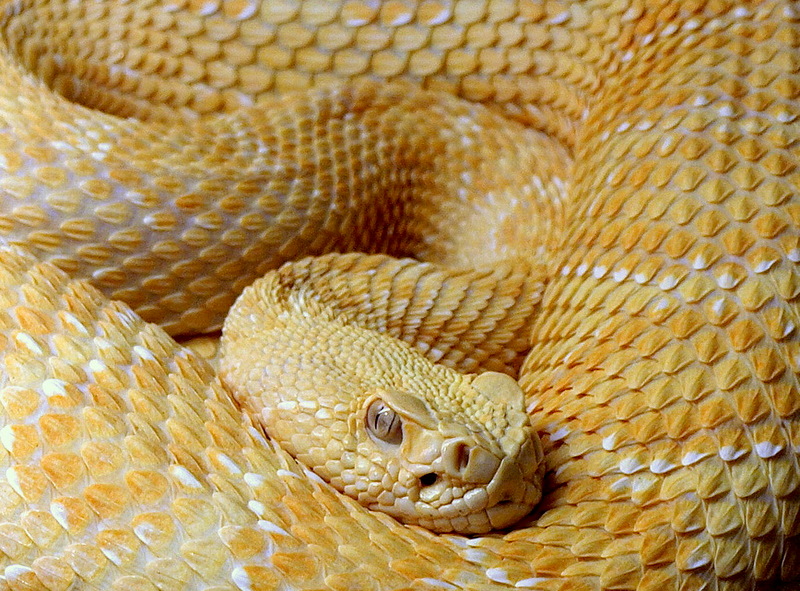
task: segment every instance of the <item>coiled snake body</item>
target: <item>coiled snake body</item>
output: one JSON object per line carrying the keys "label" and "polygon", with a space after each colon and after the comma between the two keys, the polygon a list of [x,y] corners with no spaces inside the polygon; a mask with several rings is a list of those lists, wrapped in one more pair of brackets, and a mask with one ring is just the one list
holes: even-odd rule
{"label": "coiled snake body", "polygon": [[[3,2],[0,104],[0,351],[0,458],[0,550],[7,589],[377,589],[381,588],[690,589],[790,589],[800,579],[797,535],[800,479],[799,312],[800,9],[794,2],[576,2],[491,0],[351,2],[18,0]],[[329,255],[288,265],[269,277],[297,301],[365,330],[380,329],[407,343],[390,345],[465,372],[518,373],[528,415],[542,442],[546,468],[543,500],[529,517],[505,532],[467,537],[403,525],[338,493],[262,434],[208,364],[145,319],[176,335],[217,329],[238,292],[268,270],[303,256],[346,251],[413,256],[441,266],[378,255]],[[403,384],[424,383],[405,366],[387,354],[384,367]],[[343,367],[366,351],[359,336]],[[300,375],[291,387],[310,389],[316,378]],[[488,373],[492,387],[506,379]]]}

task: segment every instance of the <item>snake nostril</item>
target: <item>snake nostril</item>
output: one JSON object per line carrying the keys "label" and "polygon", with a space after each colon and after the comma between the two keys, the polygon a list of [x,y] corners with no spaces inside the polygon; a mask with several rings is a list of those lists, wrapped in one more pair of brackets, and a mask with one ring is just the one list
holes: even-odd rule
{"label": "snake nostril", "polygon": [[438,475],[434,473],[427,473],[422,475],[419,480],[422,487],[426,487],[431,486],[438,481]]}
{"label": "snake nostril", "polygon": [[455,451],[456,466],[458,467],[458,472],[462,474],[466,471],[470,458],[470,447],[464,443],[460,443]]}

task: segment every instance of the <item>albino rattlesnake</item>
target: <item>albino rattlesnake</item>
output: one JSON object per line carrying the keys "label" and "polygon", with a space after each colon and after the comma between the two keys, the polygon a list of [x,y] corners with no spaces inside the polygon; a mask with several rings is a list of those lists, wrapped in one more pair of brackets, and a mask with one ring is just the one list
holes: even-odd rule
{"label": "albino rattlesnake", "polygon": [[[13,246],[0,252],[2,346],[0,532],[5,588],[245,589],[308,588],[772,589],[798,579],[798,411],[800,256],[798,181],[800,24],[795,3],[438,1],[328,2],[18,0],[3,3],[0,106],[0,235]],[[383,257],[335,256],[289,265],[280,272],[360,322],[384,327],[429,356],[463,370],[519,371],[531,419],[542,439],[548,472],[542,504],[527,521],[505,534],[465,538],[405,526],[337,494],[251,427],[207,364],[108,296],[124,301],[174,334],[216,328],[239,290],[284,260],[334,249],[386,251],[494,271],[440,271]],[[329,89],[277,99],[271,94],[312,84]],[[398,85],[370,84],[363,79],[411,79]]]}

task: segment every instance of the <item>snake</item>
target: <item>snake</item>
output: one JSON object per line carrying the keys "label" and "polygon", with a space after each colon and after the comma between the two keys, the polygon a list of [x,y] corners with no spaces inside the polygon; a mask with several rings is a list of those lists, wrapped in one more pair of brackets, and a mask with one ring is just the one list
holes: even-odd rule
{"label": "snake", "polygon": [[[720,590],[793,589],[800,583],[799,527],[800,219],[800,7],[793,1],[563,0],[3,0],[0,16],[0,445],[0,588],[173,590],[360,589]],[[192,337],[223,331],[210,362]]]}

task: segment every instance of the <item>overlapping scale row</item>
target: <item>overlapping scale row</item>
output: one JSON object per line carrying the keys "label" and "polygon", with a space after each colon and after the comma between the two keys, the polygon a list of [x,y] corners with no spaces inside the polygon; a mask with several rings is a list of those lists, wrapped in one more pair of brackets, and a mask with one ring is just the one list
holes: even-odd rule
{"label": "overlapping scale row", "polygon": [[[0,320],[3,341],[0,446],[3,469],[0,562],[4,568],[0,584],[4,589],[46,588],[183,589],[267,589],[282,581],[295,587],[345,589],[388,581],[399,587],[424,574],[402,566],[414,553],[414,537],[428,543],[434,536],[419,533],[399,544],[392,537],[402,527],[341,499],[283,453],[273,449],[239,412],[203,362],[174,343],[162,330],[142,322],[126,306],[107,302],[98,292],[80,283],[69,283],[63,274],[16,250],[0,252],[3,311]],[[364,549],[377,544],[376,557],[390,552],[397,565],[395,573],[384,573],[385,561],[363,561]],[[365,522],[353,533],[352,519]]]}
{"label": "overlapping scale row", "polygon": [[[53,88],[80,103],[109,112],[170,120],[179,112],[211,113],[256,104],[269,105],[272,94],[365,80],[410,80],[472,100],[497,105],[505,112],[567,138],[574,138],[574,120],[581,116],[590,92],[598,86],[598,71],[612,59],[608,44],[618,36],[624,14],[604,11],[579,3],[494,0],[467,3],[447,0],[369,2],[360,0],[261,2],[255,1],[175,0],[158,7],[149,2],[84,5],[76,8],[66,1],[25,0],[5,35],[28,69],[36,72]],[[79,42],[92,37],[92,44]]]}
{"label": "overlapping scale row", "polygon": [[[8,242],[26,245],[73,276],[87,278],[108,296],[125,301],[147,320],[161,323],[169,332],[182,334],[216,329],[239,291],[266,271],[299,256],[330,251],[366,250],[411,254],[467,266],[516,255],[530,234],[546,244],[556,230],[539,214],[545,210],[557,218],[562,206],[566,153],[555,141],[478,107],[446,97],[441,100],[408,86],[381,88],[370,85],[319,92],[304,103],[289,99],[274,103],[272,111],[246,110],[202,122],[147,123],[97,114],[76,120],[73,106],[18,77],[0,99],[5,108],[0,125],[5,134],[0,138],[0,236]],[[509,186],[507,177],[528,170],[526,182]],[[453,194],[475,206],[457,209]],[[484,241],[474,240],[477,228],[483,228]],[[487,224],[488,216],[498,219],[498,225]],[[550,160],[552,152],[564,157]]]}
{"label": "overlapping scale row", "polygon": [[571,221],[551,270],[554,280],[544,293],[544,312],[533,328],[534,348],[522,372],[536,420],[551,437],[545,445],[557,467],[548,504],[559,511],[565,527],[600,500],[632,518],[626,524],[634,542],[626,551],[642,563],[627,575],[621,588],[631,588],[657,564],[661,584],[684,588],[749,588],[797,578],[798,447],[797,436],[799,259],[797,143],[800,138],[798,98],[797,24],[788,8],[777,5],[740,8],[716,16],[710,4],[681,23],[654,23],[626,41],[628,53],[610,85],[603,90],[578,142]]}
{"label": "overlapping scale row", "polygon": [[[444,111],[461,116],[462,154],[488,146],[514,146],[545,167],[535,179],[512,158],[497,161],[512,188],[500,202],[507,207],[518,194],[533,197],[545,223],[531,223],[530,244],[551,272],[522,376],[534,420],[544,436],[550,467],[545,502],[527,525],[507,534],[469,539],[429,534],[369,513],[332,493],[250,431],[204,366],[119,305],[64,282],[63,276],[9,252],[2,257],[2,341],[0,545],[4,588],[78,588],[217,589],[298,588],[770,589],[797,582],[798,296],[798,13],[792,2],[415,2],[245,2],[83,3],[24,0],[5,3],[0,165],[1,233],[44,253],[74,246],[78,255],[52,257],[62,269],[95,268],[95,281],[116,297],[125,297],[147,317],[171,323],[169,311],[189,309],[184,325],[195,329],[230,303],[217,289],[280,250],[278,261],[325,246],[331,224],[344,220],[350,247],[376,228],[342,211],[349,200],[309,201],[326,182],[358,192],[390,179],[445,188],[438,196],[478,187],[489,165],[448,185],[432,169],[452,161],[453,132],[437,136]],[[371,119],[359,129],[331,124],[331,135],[313,136],[318,113],[342,113],[335,91],[293,108],[270,95],[345,80],[404,78],[478,101],[517,120],[509,123],[441,96],[441,102],[399,86],[377,101],[403,103],[412,115],[389,117],[405,133],[401,149],[372,150],[390,126]],[[450,209],[439,199],[425,228],[476,230],[480,215],[447,227]],[[14,68],[20,64],[66,97],[100,110],[76,110]],[[402,154],[418,156],[400,177],[380,171]],[[274,120],[254,138],[246,130],[259,108]],[[480,253],[485,243],[462,231],[452,244]],[[342,99],[351,104],[377,93],[360,86]],[[155,271],[145,282],[127,289],[120,278]],[[294,189],[302,196],[285,208],[276,197]],[[433,239],[428,254],[459,258]],[[467,133],[476,112],[486,124],[474,138]],[[325,172],[296,181],[306,162]],[[209,266],[217,276],[193,282],[187,278]],[[162,307],[147,307],[144,292],[164,299]],[[553,135],[552,140],[518,126],[521,121]],[[109,269],[110,253],[124,261],[122,272]],[[131,227],[132,211],[138,211],[146,231]],[[190,246],[202,253],[192,262],[181,261]],[[236,249],[245,252],[244,263],[225,260]],[[253,103],[257,111],[217,116]],[[264,238],[263,246],[248,247],[251,234]],[[320,230],[308,219],[325,214]],[[153,120],[116,119],[113,113]],[[490,142],[481,133],[499,127]]]}

